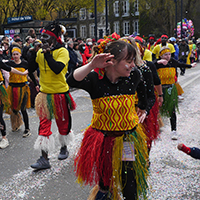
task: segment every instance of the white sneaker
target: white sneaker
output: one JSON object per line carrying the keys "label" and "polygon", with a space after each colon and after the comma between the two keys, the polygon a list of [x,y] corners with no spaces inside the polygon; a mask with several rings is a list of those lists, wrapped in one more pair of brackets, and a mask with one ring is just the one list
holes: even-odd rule
{"label": "white sneaker", "polygon": [[173,140],[177,140],[178,139],[178,135],[176,131],[174,129],[171,133],[171,139]]}
{"label": "white sneaker", "polygon": [[8,145],[9,147],[9,143],[7,139],[2,139],[0,143],[0,148],[2,149],[7,147]]}
{"label": "white sneaker", "polygon": [[178,96],[178,100],[184,100],[184,97],[180,95]]}

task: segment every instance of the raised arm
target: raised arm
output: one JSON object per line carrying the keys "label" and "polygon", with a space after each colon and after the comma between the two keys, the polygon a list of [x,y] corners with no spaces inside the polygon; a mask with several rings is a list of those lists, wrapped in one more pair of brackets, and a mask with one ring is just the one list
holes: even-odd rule
{"label": "raised arm", "polygon": [[77,81],[82,81],[93,69],[98,68],[104,68],[109,66],[113,64],[111,60],[114,56],[109,53],[101,53],[103,54],[99,54],[94,57],[91,61],[91,62],[83,66],[78,68],[75,70],[73,76],[74,74],[74,79]]}

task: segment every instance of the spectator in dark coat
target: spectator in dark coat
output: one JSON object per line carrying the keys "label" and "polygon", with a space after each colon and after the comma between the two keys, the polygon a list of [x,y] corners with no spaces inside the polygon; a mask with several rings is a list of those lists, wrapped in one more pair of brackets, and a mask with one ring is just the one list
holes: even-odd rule
{"label": "spectator in dark coat", "polygon": [[27,59],[27,53],[30,48],[34,46],[32,44],[33,40],[31,36],[27,36],[25,40],[26,40],[25,46],[23,47],[22,56],[26,61]]}
{"label": "spectator in dark coat", "polygon": [[68,72],[70,73],[76,69],[77,67],[78,69],[78,62],[77,55],[73,48],[74,43],[72,42],[74,41],[70,40],[67,42],[68,47],[69,48],[67,48],[69,52],[70,60],[68,66]]}

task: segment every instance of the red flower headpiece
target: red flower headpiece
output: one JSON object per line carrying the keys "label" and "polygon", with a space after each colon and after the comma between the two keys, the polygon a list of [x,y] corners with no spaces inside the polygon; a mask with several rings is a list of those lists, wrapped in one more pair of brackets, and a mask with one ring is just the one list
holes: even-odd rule
{"label": "red flower headpiece", "polygon": [[[105,49],[108,43],[118,40],[120,37],[120,35],[119,35],[115,32],[110,35],[106,37],[105,38],[98,46],[99,51],[98,52],[99,54],[104,52]],[[98,72],[98,78],[101,79],[104,77],[105,69],[103,68],[104,69],[100,68],[95,68],[94,70],[97,74]]]}
{"label": "red flower headpiece", "polygon": [[106,47],[108,43],[118,40],[120,38],[120,34],[119,36],[115,31],[114,33],[106,37],[105,38],[98,46],[99,52],[97,53],[103,53],[105,49],[105,47]]}

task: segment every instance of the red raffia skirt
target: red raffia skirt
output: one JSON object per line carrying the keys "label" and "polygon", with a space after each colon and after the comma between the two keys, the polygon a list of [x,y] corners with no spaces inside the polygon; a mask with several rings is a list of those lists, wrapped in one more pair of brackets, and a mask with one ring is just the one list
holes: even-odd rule
{"label": "red raffia skirt", "polygon": [[[99,181],[103,181],[104,186],[109,186],[110,190],[113,194],[113,200],[117,199],[117,196],[119,188],[123,188],[122,183],[122,160],[123,142],[124,134],[118,137],[114,136],[105,136],[102,132],[92,128],[93,127],[89,127],[84,133],[84,137],[82,141],[81,146],[75,158],[74,163],[75,167],[75,171],[77,178],[78,183],[89,185],[94,185],[99,184]],[[135,173],[135,177],[137,185],[137,192],[138,196],[141,195],[144,197],[146,196],[146,190],[148,187],[146,180],[148,175],[148,171],[146,163],[148,156],[146,141],[146,137],[140,125],[138,125],[135,131],[131,132],[127,137],[129,142],[134,144],[134,147],[135,159],[132,163]]]}

